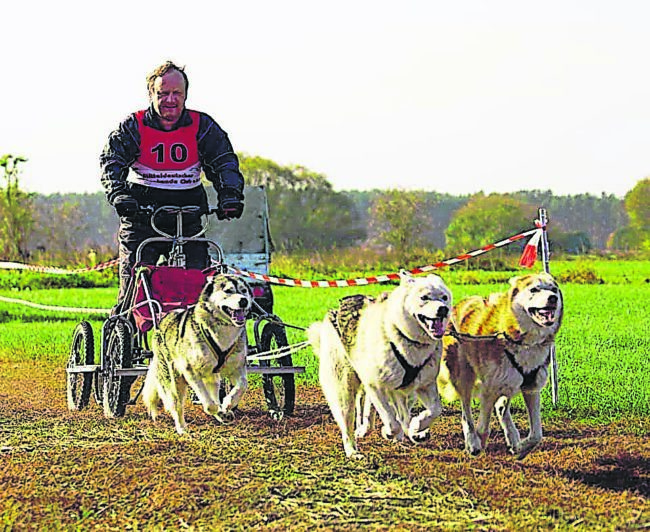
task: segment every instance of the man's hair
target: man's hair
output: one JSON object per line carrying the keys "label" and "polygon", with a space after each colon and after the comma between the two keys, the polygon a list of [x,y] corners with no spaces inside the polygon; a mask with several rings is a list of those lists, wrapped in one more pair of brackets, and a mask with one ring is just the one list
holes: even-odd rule
{"label": "man's hair", "polygon": [[154,69],[147,77],[147,85],[148,93],[151,94],[152,92],[154,83],[157,78],[163,76],[169,72],[175,70],[181,73],[184,79],[186,92],[187,92],[189,85],[189,81],[187,76],[184,71],[185,67],[181,67],[169,60]]}

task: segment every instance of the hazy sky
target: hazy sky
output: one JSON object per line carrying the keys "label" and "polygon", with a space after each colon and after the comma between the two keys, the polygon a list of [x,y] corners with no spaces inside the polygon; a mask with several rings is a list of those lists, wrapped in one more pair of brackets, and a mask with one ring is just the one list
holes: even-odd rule
{"label": "hazy sky", "polygon": [[188,106],[208,113],[227,131],[236,150],[271,159],[282,165],[298,164],[325,175],[336,189],[417,188],[457,194],[551,188],[556,194],[611,193],[622,196],[650,172],[650,3],[645,0],[548,0],[544,2],[517,0],[328,1],[322,2],[270,0],[184,1],[37,2],[26,0],[3,3],[0,36],[3,68],[0,77],[0,152],[25,155],[21,182],[28,189],[44,193],[100,191],[98,156],[110,131],[130,112],[148,106],[145,75],[167,58],[185,66],[190,79]]}

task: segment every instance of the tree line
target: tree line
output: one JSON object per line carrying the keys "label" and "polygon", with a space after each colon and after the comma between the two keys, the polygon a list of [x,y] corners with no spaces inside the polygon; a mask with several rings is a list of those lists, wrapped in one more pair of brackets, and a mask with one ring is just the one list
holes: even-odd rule
{"label": "tree line", "polygon": [[[549,239],[554,250],[575,254],[588,253],[597,250],[639,252],[650,251],[650,179],[642,180],[622,199],[604,193],[599,196],[588,194],[560,196],[544,190],[521,191],[505,194],[448,195],[432,191],[381,190],[361,191],[335,191],[325,176],[301,166],[283,166],[264,158],[239,153],[241,169],[248,185],[265,186],[269,207],[269,223],[275,249],[285,252],[351,247],[384,247],[400,252],[420,248],[438,249],[450,253],[466,251],[488,243],[492,243],[532,227],[539,207],[547,209],[549,216]],[[19,184],[20,165],[27,160],[23,157],[6,155],[0,159],[4,179],[0,186],[0,260],[47,261],[58,263],[86,262],[88,253],[100,257],[116,255],[117,217],[102,192],[90,194],[59,194],[43,195],[21,191]]]}

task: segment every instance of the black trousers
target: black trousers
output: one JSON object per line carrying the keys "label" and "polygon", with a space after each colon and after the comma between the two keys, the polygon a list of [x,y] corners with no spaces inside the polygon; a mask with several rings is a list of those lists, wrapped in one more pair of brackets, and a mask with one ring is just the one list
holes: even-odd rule
{"label": "black trousers", "polygon": [[[126,295],[133,276],[133,268],[137,260],[140,264],[153,265],[158,263],[161,256],[168,258],[173,242],[152,242],[141,247],[139,257],[137,251],[141,243],[148,238],[162,236],[155,232],[151,225],[150,216],[143,213],[128,217],[121,217],[118,235],[119,251],[119,265],[120,287],[118,297],[118,306],[122,303]],[[192,242],[184,245],[184,253],[186,257],[186,267],[192,269],[206,269],[209,264],[208,247],[206,242]],[[202,230],[201,217],[194,214],[183,214],[183,236],[193,236]],[[156,217],[156,225],[162,230],[171,235],[176,235],[176,215],[167,216],[161,215]]]}

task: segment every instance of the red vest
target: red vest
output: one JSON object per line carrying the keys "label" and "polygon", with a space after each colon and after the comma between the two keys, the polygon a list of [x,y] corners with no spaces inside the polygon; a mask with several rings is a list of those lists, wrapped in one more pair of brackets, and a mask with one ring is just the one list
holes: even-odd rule
{"label": "red vest", "polygon": [[177,190],[193,188],[200,184],[201,165],[199,161],[197,135],[200,117],[199,113],[194,111],[188,111],[192,120],[192,124],[169,131],[160,130],[144,125],[145,110],[136,113],[140,135],[140,155],[132,167],[134,171],[129,174],[128,181],[150,187]]}

